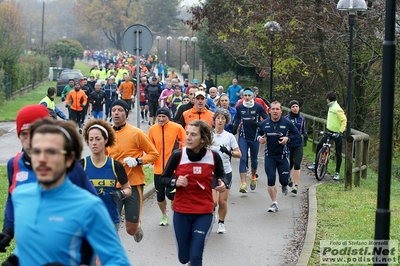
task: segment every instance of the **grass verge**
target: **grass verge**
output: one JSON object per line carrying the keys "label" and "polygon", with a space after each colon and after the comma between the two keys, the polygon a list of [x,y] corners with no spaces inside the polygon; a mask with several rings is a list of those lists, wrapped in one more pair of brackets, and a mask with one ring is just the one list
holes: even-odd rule
{"label": "grass verge", "polygon": [[[320,265],[320,240],[373,240],[375,232],[375,218],[377,203],[377,185],[378,177],[376,173],[369,169],[367,179],[362,179],[360,188],[353,186],[352,191],[345,191],[343,182],[329,181],[325,182],[317,187],[317,201],[318,205],[317,224],[317,232],[313,251],[308,265]],[[400,233],[400,216],[398,215],[400,203],[400,183],[397,178],[393,178],[391,184],[391,222],[390,231],[391,239],[397,240]],[[314,158],[315,154],[311,151],[311,145],[308,145],[304,150],[305,157],[311,162]],[[330,174],[334,172],[335,163],[331,162],[329,169]],[[347,263],[341,265],[350,265]],[[342,172],[344,167],[342,164]]]}

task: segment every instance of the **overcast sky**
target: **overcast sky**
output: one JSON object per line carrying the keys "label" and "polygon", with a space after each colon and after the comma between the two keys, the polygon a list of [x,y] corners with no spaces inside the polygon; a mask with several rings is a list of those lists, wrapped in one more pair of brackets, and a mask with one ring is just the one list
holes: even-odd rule
{"label": "overcast sky", "polygon": [[186,5],[190,6],[196,3],[199,3],[199,0],[183,0],[182,2],[182,6]]}

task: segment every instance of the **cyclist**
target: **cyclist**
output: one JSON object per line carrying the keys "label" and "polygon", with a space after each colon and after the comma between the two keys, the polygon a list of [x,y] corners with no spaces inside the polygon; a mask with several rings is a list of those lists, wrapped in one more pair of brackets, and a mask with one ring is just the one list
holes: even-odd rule
{"label": "cyclist", "polygon": [[304,141],[307,141],[308,137],[306,130],[305,123],[305,118],[300,115],[299,101],[293,100],[289,103],[290,113],[284,117],[292,122],[297,128],[299,132],[303,137],[302,139],[298,139],[289,143],[288,142],[288,146],[290,151],[290,169],[293,170],[293,181],[290,175],[289,186],[293,185],[291,192],[296,195],[298,191],[298,186],[300,178],[300,166],[303,156],[303,151]]}
{"label": "cyclist", "polygon": [[[345,114],[343,110],[337,102],[337,97],[335,92],[331,91],[327,93],[326,98],[329,108],[327,118],[327,130],[332,133],[338,133],[333,138],[335,143],[337,163],[336,164],[336,171],[334,175],[333,180],[339,180],[340,176],[339,174],[342,161],[342,139],[343,133],[346,128],[347,119]],[[316,155],[328,138],[324,135],[319,142],[316,149]],[[307,168],[309,169],[315,171],[315,162]]]}

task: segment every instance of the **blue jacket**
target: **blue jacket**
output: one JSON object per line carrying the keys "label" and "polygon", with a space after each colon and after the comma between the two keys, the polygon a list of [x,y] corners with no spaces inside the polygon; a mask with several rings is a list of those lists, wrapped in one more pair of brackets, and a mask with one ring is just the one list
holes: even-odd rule
{"label": "blue jacket", "polygon": [[[289,113],[289,114],[285,116],[285,118],[292,122],[296,127],[301,135],[306,139],[308,138],[306,130],[305,122],[305,118],[301,116],[298,114],[296,115],[290,112]],[[304,143],[303,138],[300,138],[289,142],[288,145],[289,148],[293,147],[297,147],[304,146]]]}
{"label": "blue jacket", "polygon": [[265,148],[265,153],[264,153],[266,157],[273,157],[282,159],[288,157],[289,153],[289,149],[287,145],[283,145],[279,144],[280,138],[283,137],[289,137],[289,143],[301,139],[301,136],[299,132],[292,122],[283,117],[281,117],[277,122],[273,122],[270,117],[260,123],[260,129],[257,138],[261,136],[265,136],[267,141]]}
{"label": "blue jacket", "polygon": [[254,103],[254,106],[250,108],[245,107],[243,104],[241,104],[235,108],[237,111],[233,128],[235,133],[240,123],[241,124],[239,136],[248,140],[256,141],[258,127],[262,117],[264,119],[269,118],[266,112],[262,106],[258,103]]}
{"label": "blue jacket", "polygon": [[12,195],[15,211],[15,230],[16,246],[15,253],[19,259],[19,265],[42,265],[52,262],[56,262],[66,265],[79,265],[81,260],[80,251],[83,239],[87,239],[94,251],[99,257],[103,265],[131,265],[108,213],[101,199],[91,194],[87,191],[75,185],[66,177],[62,184],[49,190],[44,189],[36,182],[17,187]]}

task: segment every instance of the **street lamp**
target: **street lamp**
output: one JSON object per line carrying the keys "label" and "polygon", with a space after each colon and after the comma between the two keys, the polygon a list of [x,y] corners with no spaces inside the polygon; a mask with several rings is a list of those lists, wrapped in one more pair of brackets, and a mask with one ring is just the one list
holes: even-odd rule
{"label": "street lamp", "polygon": [[160,59],[160,53],[159,52],[160,48],[159,43],[161,39],[161,36],[156,36],[157,44],[157,56],[159,61]]}
{"label": "street lamp", "polygon": [[192,42],[194,46],[193,53],[193,80],[195,77],[195,62],[196,64],[195,58],[195,54],[196,42],[198,41],[197,37],[193,37],[191,38],[191,42]]}
{"label": "street lamp", "polygon": [[367,6],[364,0],[340,0],[337,5],[337,9],[343,11],[348,11],[348,19],[350,35],[349,54],[348,77],[347,99],[348,103],[347,114],[346,139],[351,136],[352,100],[352,61],[353,39],[354,28],[355,22],[355,18],[357,11],[367,11]]}
{"label": "street lamp", "polygon": [[280,24],[275,21],[269,21],[271,22],[267,22],[264,26],[264,28],[267,34],[269,34],[271,42],[270,62],[270,82],[269,86],[270,92],[269,99],[270,97],[270,102],[272,102],[272,98],[273,82],[273,49],[274,33],[280,31],[281,31],[281,29]]}
{"label": "street lamp", "polygon": [[181,36],[179,36],[178,39],[180,43],[180,54],[179,52],[180,57],[179,57],[180,59],[179,64],[179,68],[181,68],[182,64],[181,62],[182,58],[182,45],[183,37]]}
{"label": "street lamp", "polygon": [[187,36],[186,35],[183,39],[183,42],[184,40],[186,44],[186,48],[185,52],[186,54],[185,59],[186,63],[188,59],[188,41],[191,39]]}
{"label": "street lamp", "polygon": [[167,42],[167,58],[166,62],[167,60],[167,65],[171,64],[170,63],[169,61],[170,57],[169,52],[170,54],[170,42],[172,39],[173,38],[169,36],[166,38]]}

